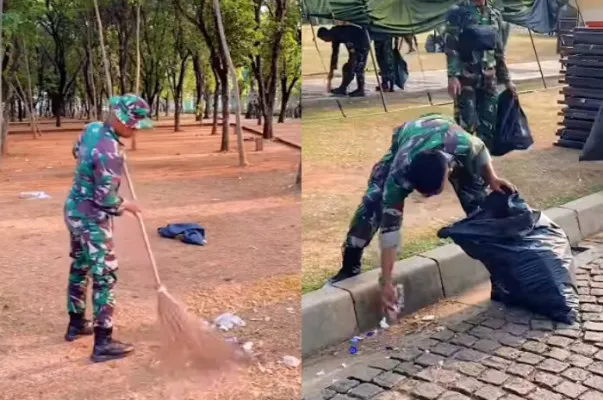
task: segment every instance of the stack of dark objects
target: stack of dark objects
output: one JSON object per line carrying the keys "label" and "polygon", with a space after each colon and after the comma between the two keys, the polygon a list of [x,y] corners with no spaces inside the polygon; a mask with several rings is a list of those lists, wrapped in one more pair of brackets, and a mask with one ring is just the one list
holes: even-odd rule
{"label": "stack of dark objects", "polygon": [[564,42],[570,48],[561,50],[562,63],[565,67],[565,78],[559,82],[567,84],[561,91],[565,99],[558,102],[565,105],[559,115],[563,117],[560,128],[557,133],[559,137],[556,146],[578,149],[583,149],[590,135],[598,113],[603,103],[603,29],[597,28],[576,27],[570,36],[566,35]]}

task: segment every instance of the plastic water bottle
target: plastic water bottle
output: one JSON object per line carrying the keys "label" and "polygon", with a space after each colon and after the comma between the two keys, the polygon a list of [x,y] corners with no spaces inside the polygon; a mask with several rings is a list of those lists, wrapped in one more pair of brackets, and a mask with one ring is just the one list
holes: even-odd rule
{"label": "plastic water bottle", "polygon": [[353,355],[357,354],[358,350],[359,339],[357,338],[352,338],[350,341],[351,346],[350,344],[349,352],[352,356]]}

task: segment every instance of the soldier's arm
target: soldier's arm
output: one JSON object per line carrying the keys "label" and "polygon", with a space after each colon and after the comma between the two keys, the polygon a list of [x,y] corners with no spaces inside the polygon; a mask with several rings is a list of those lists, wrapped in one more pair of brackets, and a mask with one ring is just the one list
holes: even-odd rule
{"label": "soldier's arm", "polygon": [[105,212],[112,215],[121,215],[120,207],[124,201],[122,197],[118,195],[118,190],[121,178],[123,163],[117,143],[112,143],[107,146],[99,146],[93,150],[94,170],[94,203]]}
{"label": "soldier's arm", "polygon": [[412,191],[404,186],[403,182],[399,181],[398,174],[392,173],[387,177],[384,188],[383,199],[383,212],[380,227],[380,235],[382,280],[386,283],[391,282],[392,272],[393,266],[397,257],[397,253],[401,242],[401,232],[404,201]]}
{"label": "soldier's arm", "polygon": [[78,158],[79,150],[81,143],[81,139],[82,141],[83,134],[81,134],[78,138],[76,142],[74,144],[72,148],[72,154],[75,160],[76,159]]}
{"label": "soldier's arm", "polygon": [[333,71],[337,70],[338,66],[339,49],[341,43],[337,41],[333,41],[332,44],[332,50],[330,64],[330,72],[332,75]]}
{"label": "soldier's arm", "polygon": [[496,74],[498,82],[507,86],[511,83],[509,70],[506,63],[505,52],[505,47],[503,41],[503,26],[504,22],[502,16],[499,12],[496,12],[497,27],[499,35],[499,40],[497,41],[497,45],[494,51],[494,55],[496,62]]}
{"label": "soldier's arm", "polygon": [[444,33],[445,51],[447,63],[447,72],[449,78],[461,76],[463,68],[463,63],[460,57],[459,50],[459,37],[461,29],[461,24],[458,6],[454,6],[449,12],[446,18]]}
{"label": "soldier's arm", "polygon": [[492,164],[492,160],[489,151],[483,141],[476,136],[468,134],[465,137],[468,142],[466,147],[467,151],[466,156],[465,166],[471,174],[483,176],[481,177],[490,185],[491,178],[495,175]]}

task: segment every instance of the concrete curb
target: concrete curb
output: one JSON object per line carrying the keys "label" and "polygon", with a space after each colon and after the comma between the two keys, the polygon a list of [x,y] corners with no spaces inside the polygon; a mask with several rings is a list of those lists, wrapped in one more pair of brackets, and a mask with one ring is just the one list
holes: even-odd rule
{"label": "concrete curb", "polygon": [[[378,282],[379,270],[375,269],[334,285],[307,294],[302,297],[302,355],[306,357],[328,346],[340,343],[360,332],[370,330],[378,325],[380,313],[379,296],[380,289]],[[422,308],[436,303],[443,298],[457,295],[489,279],[489,274],[480,262],[470,258],[457,245],[446,245],[414,257],[397,262],[394,268],[393,276],[396,283],[403,283],[405,290],[405,314],[412,313]],[[599,192],[557,207],[546,210],[543,212],[564,230],[573,246],[590,236],[603,231],[603,192]]]}

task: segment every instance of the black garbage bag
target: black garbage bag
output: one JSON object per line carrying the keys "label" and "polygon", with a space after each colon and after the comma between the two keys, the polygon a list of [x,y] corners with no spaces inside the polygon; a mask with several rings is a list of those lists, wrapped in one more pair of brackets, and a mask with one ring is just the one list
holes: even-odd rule
{"label": "black garbage bag", "polygon": [[601,106],[598,112],[588,137],[584,145],[582,153],[579,158],[579,161],[599,161],[603,160],[603,106]]}
{"label": "black garbage bag", "polygon": [[496,156],[502,156],[514,150],[528,150],[534,143],[529,126],[527,118],[520,105],[517,97],[508,88],[500,93],[498,97],[497,121],[496,130],[490,150],[491,155]]}
{"label": "black garbage bag", "polygon": [[492,299],[513,306],[522,307],[562,323],[571,324],[577,319],[579,305],[574,276],[573,258],[569,242],[564,231],[540,211],[532,210],[517,193],[509,194],[492,193],[486,199],[483,205],[467,218],[440,230],[438,236],[442,238],[450,238],[472,258],[481,261],[486,267],[491,275],[492,289]]}
{"label": "black garbage bag", "polygon": [[399,87],[400,89],[404,89],[405,84],[409,76],[408,67],[406,61],[405,61],[397,48],[393,48],[394,64],[394,81],[395,85]]}

